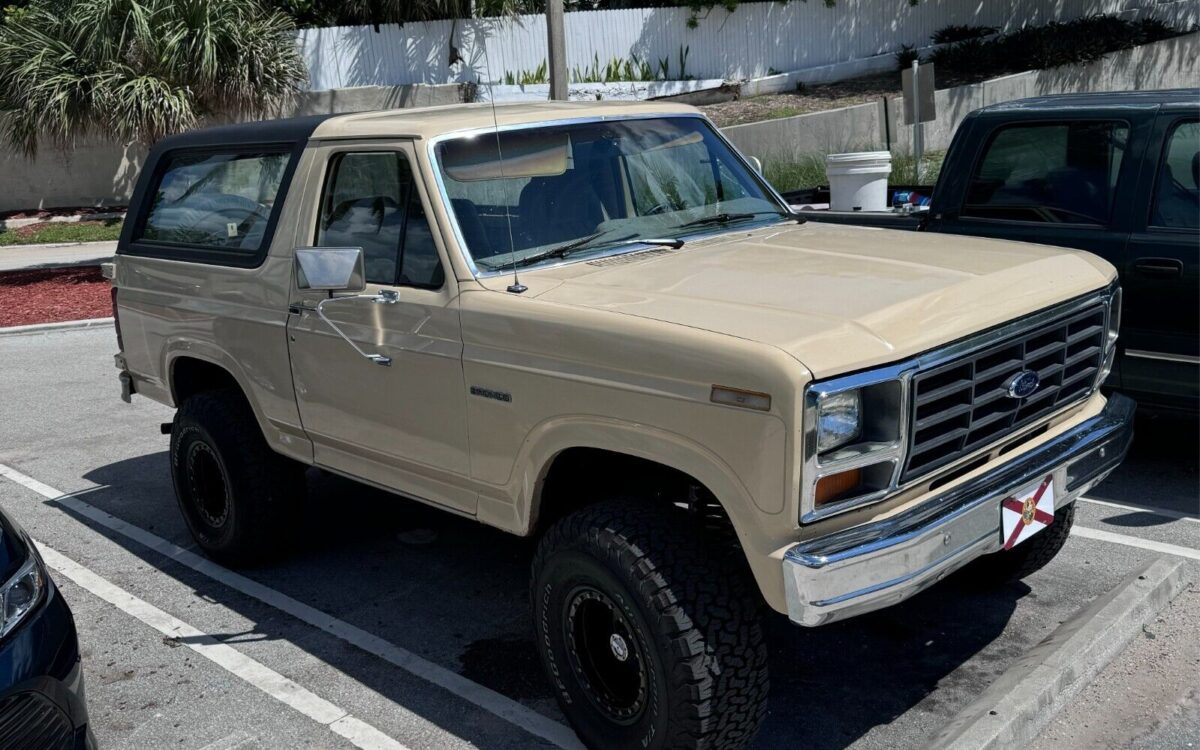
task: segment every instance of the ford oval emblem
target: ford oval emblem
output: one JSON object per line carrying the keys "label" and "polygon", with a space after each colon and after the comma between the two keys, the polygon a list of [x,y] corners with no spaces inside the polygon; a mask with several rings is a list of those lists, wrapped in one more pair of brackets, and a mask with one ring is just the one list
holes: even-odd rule
{"label": "ford oval emblem", "polygon": [[1019,399],[1027,398],[1037,391],[1040,385],[1040,377],[1035,371],[1025,370],[1014,374],[1007,383],[1007,395],[1012,398]]}

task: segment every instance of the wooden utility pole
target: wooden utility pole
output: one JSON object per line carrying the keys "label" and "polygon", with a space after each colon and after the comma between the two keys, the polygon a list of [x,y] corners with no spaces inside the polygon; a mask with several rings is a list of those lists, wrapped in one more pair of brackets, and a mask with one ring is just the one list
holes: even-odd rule
{"label": "wooden utility pole", "polygon": [[564,14],[563,0],[547,0],[546,7],[548,50],[548,61],[550,88],[550,99],[555,100],[568,100],[568,76],[565,51]]}

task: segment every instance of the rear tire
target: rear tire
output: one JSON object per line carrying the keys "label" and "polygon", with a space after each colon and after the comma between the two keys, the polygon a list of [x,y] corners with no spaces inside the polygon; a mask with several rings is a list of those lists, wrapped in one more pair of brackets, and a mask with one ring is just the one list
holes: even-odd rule
{"label": "rear tire", "polygon": [[723,550],[707,549],[684,516],[631,502],[617,501],[590,506],[558,521],[541,540],[532,568],[532,598],[536,643],[561,709],[587,747],[650,750],[670,748],[742,748],[750,743],[765,715],[768,688],[767,659],[760,620],[761,599],[748,575]]}
{"label": "rear tire", "polygon": [[303,466],[272,451],[264,439],[257,421],[241,393],[231,390],[202,392],[186,399],[177,410],[171,431],[170,456],[172,478],[180,510],[195,541],[210,558],[231,565],[245,565],[264,561],[280,554],[294,538],[305,490]]}
{"label": "rear tire", "polygon": [[976,570],[997,584],[1006,584],[1021,580],[1044,567],[1058,554],[1065,544],[1072,528],[1075,511],[1075,502],[1055,511],[1054,522],[1038,533],[1011,549],[998,551],[980,558],[976,564]]}

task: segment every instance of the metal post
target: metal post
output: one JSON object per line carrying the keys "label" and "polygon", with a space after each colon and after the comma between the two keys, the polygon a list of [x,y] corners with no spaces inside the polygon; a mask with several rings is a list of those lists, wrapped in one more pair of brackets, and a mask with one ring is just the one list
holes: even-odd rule
{"label": "metal post", "polygon": [[923,155],[923,144],[920,106],[919,60],[912,60],[912,79],[913,149],[914,171],[914,183],[920,184],[921,163]]}
{"label": "metal post", "polygon": [[548,61],[550,88],[550,99],[555,100],[568,100],[568,77],[565,53],[565,41],[563,0],[546,0],[546,13],[548,38]]}

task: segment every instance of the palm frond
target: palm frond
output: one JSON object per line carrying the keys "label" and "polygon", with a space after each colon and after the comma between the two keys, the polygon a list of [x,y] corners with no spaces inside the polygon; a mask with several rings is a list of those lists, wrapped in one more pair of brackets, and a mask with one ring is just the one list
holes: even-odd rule
{"label": "palm frond", "polygon": [[77,138],[93,133],[146,142],[197,125],[204,117],[261,115],[276,111],[292,97],[308,74],[295,46],[294,25],[287,15],[264,7],[258,0],[41,0],[32,4],[16,21],[0,28],[0,137],[27,154],[35,154],[42,138],[66,148]]}

